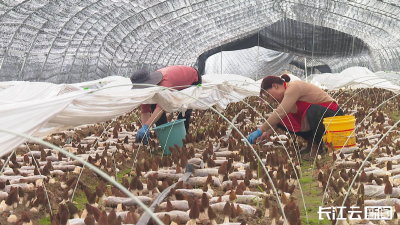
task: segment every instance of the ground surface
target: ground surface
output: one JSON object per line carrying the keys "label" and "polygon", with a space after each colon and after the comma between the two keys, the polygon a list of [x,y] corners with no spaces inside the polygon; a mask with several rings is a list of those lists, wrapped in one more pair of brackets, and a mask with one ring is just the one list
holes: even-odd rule
{"label": "ground surface", "polygon": [[[297,184],[290,196],[299,209],[302,224],[318,224],[318,209],[321,204],[324,189],[318,185],[318,176],[320,172],[325,178],[329,169],[333,169],[333,181],[328,186],[328,196],[322,205],[327,206],[336,206],[344,192],[334,190],[342,179],[339,172],[343,169],[358,169],[357,165],[344,163],[361,163],[378,140],[399,118],[397,99],[368,116],[369,109],[374,109],[392,94],[378,89],[364,90],[364,95],[353,95],[359,91],[335,93],[341,107],[345,110],[346,114],[355,114],[358,123],[367,118],[357,132],[357,139],[358,147],[348,151],[343,157],[336,151],[338,160],[334,164],[332,151],[318,160],[318,166],[302,160],[298,161],[295,157],[292,141],[287,141],[284,145],[288,150],[298,170],[302,172],[300,181],[302,192]],[[162,158],[162,149],[146,146],[142,146],[137,150],[138,144],[131,145],[135,140],[135,133],[140,125],[136,120],[136,111],[120,117],[114,122],[108,121],[102,124],[97,124],[79,127],[71,131],[66,131],[64,137],[59,134],[49,135],[49,142],[65,148],[79,156],[90,153],[99,167],[104,166],[103,170],[120,182],[126,179],[130,182],[132,176],[138,175],[137,164],[142,167],[142,175],[139,179],[144,185],[151,181],[147,175],[154,171],[168,170],[173,174],[177,164],[182,164],[182,151],[178,155],[178,161],[174,159],[174,155],[167,157],[170,162],[175,161],[167,167],[163,167],[163,162],[157,163],[156,168],[143,169],[145,162],[156,162],[158,158]],[[228,182],[234,179],[227,175],[235,173],[245,173],[247,167],[250,167],[249,161],[255,162],[255,155],[240,142],[241,137],[237,132],[233,132],[225,144],[217,139],[222,139],[227,136],[229,124],[211,110],[205,111],[195,111],[191,123],[190,134],[195,138],[193,142],[195,157],[186,157],[197,166],[201,167],[198,163],[204,159],[204,153],[209,148],[215,148],[219,145],[221,149],[209,156],[216,165],[211,167],[217,169],[226,161],[232,160],[232,165],[241,165],[226,173]],[[276,154],[278,163],[270,160],[264,163],[269,171],[273,182],[263,179],[263,184],[245,187],[248,191],[252,191],[261,196],[267,193],[270,204],[270,212],[275,206],[278,210],[278,223],[282,213],[275,194],[272,195],[267,182],[274,183],[280,193],[283,191],[279,182],[288,183],[288,188],[292,186],[293,176],[286,174],[284,178],[276,178],[280,166],[286,171],[292,167],[289,162],[281,144],[276,140],[271,142],[266,146],[254,146],[263,160],[268,159],[267,155]],[[397,172],[397,161],[392,161],[393,169],[389,170],[387,162],[377,164],[379,159],[386,156],[395,157],[400,149],[396,141],[400,137],[397,126],[388,137],[384,139],[371,156],[365,170],[368,174],[372,173],[374,178],[384,180],[388,170],[392,172],[388,175],[394,177],[389,181],[393,188],[398,188],[400,181],[395,176]],[[85,209],[85,205],[88,201],[84,192],[85,187],[94,193],[101,180],[106,183],[107,189],[106,196],[115,196],[119,195],[111,189],[111,185],[92,171],[85,168],[78,183],[77,188],[72,201],[81,213]],[[49,209],[46,197],[46,203],[38,213],[30,212],[30,207],[19,204],[17,208],[10,212],[2,212],[0,219],[0,224],[8,224],[7,219],[12,213],[19,218],[25,210],[34,224],[50,224]],[[265,215],[266,208],[261,200],[257,205],[256,201],[246,204],[254,208],[254,213],[250,215],[242,213],[229,221],[250,224],[271,224],[271,218]],[[53,175],[55,184],[45,183],[51,206],[54,216],[58,213],[66,190],[60,187],[61,176]],[[237,118],[235,123],[239,130],[246,136],[262,123],[261,116],[249,109]],[[224,114],[230,122],[243,109],[249,107],[242,103],[230,104]],[[271,110],[266,106],[259,103],[257,98],[253,98],[248,102],[256,107],[263,117],[267,117]],[[58,157],[59,153],[53,150],[46,149],[31,143],[29,149]],[[229,193],[221,187],[213,186],[213,197],[225,196]],[[19,148],[16,152],[18,163],[22,164],[24,155],[29,151],[25,148]],[[125,212],[130,211],[140,217],[144,210],[131,206],[127,206]],[[101,160],[106,143],[108,147],[106,160],[107,164],[102,165]],[[89,141],[99,137],[104,132],[98,145],[93,148],[92,144],[88,145]],[[355,205],[360,200],[360,196],[350,194],[351,205]],[[376,201],[385,197],[361,196],[362,201],[371,200]],[[67,179],[78,178],[79,174],[70,170],[67,174]],[[374,181],[363,182],[364,186],[380,186]],[[217,212],[217,222],[222,224],[223,218],[222,212]],[[232,152],[228,157],[219,157],[215,155],[228,151]],[[158,190],[163,190],[161,183],[167,180],[163,178],[158,178]],[[253,182],[263,177],[265,173],[258,168],[260,172],[258,177],[253,177]],[[52,161],[53,166],[68,162],[66,158],[61,161]],[[154,199],[157,195],[150,196],[148,190],[144,190],[143,195]],[[99,210],[109,212],[113,208],[101,206]],[[68,138],[72,139],[75,147],[66,144]],[[202,188],[203,184],[199,183],[194,186],[185,188]],[[209,220],[198,220],[198,224],[208,224]],[[289,135],[282,131],[278,131],[278,135],[285,135],[290,139]],[[245,161],[241,158],[235,158],[236,154],[247,157]],[[165,200],[172,200],[176,197],[170,194]],[[119,138],[114,137],[114,129],[118,130]],[[306,205],[308,220],[305,214],[303,197]],[[319,224],[327,224],[332,223],[325,219]],[[246,176],[237,175],[238,180],[245,179]],[[362,183],[356,181],[356,190],[360,187]],[[304,146],[305,142],[299,138],[298,143]],[[344,190],[348,189],[348,182],[344,182]],[[8,174],[13,173],[11,168],[6,168]],[[98,157],[93,153],[97,149]],[[115,176],[115,167],[119,169]],[[37,186],[31,192],[36,193]],[[71,200],[72,195],[68,194],[68,199]],[[135,156],[137,157],[132,171]],[[395,221],[385,221],[390,224]],[[9,166],[13,167],[10,161]],[[35,197],[29,201],[34,201]]]}

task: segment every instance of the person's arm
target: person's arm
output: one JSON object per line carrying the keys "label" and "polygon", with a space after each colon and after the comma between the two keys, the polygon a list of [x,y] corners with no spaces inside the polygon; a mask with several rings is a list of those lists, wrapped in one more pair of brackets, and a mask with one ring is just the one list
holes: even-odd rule
{"label": "person's arm", "polygon": [[296,103],[296,102],[299,98],[301,93],[297,86],[295,86],[290,89],[291,90],[287,89],[286,91],[283,99],[281,103],[277,108],[270,116],[267,120],[267,122],[264,122],[260,128],[259,128],[263,133],[266,132],[271,129],[275,130],[277,129],[277,125],[282,119],[286,117]]}
{"label": "person's arm", "polygon": [[268,124],[268,122],[269,124],[268,119],[266,123],[265,121],[259,129],[264,133],[264,132],[268,132],[270,130],[276,130],[277,128],[277,123],[276,125]]}
{"label": "person's arm", "polygon": [[151,115],[151,113],[149,112],[145,112],[141,114],[141,118],[142,124],[145,124],[149,119]]}
{"label": "person's arm", "polygon": [[164,111],[158,104],[156,108],[153,112],[150,117],[150,118],[147,119],[145,123],[148,127],[150,127],[159,120],[162,115],[164,112]]}
{"label": "person's arm", "polygon": [[151,113],[152,109],[151,111],[151,106],[148,104],[142,104],[141,107],[141,119],[142,125],[144,125],[150,117]]}

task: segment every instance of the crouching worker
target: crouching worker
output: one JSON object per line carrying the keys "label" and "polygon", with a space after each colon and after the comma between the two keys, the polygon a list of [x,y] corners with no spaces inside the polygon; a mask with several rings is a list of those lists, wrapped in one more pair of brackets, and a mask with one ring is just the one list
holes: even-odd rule
{"label": "crouching worker", "polygon": [[335,100],[324,91],[315,85],[302,81],[294,81],[290,82],[290,77],[285,74],[280,77],[274,76],[268,76],[263,79],[261,86],[260,97],[266,96],[263,99],[276,99],[280,104],[261,127],[249,135],[247,140],[252,144],[258,139],[259,142],[270,137],[277,128],[294,133],[308,141],[308,146],[304,149],[300,150],[300,153],[309,153],[302,158],[308,161],[313,158],[318,154],[323,155],[325,152],[323,148],[323,144],[319,145],[325,133],[325,128],[323,124],[323,118],[344,115],[343,111],[339,108]]}
{"label": "crouching worker", "polygon": [[[197,70],[191,67],[179,65],[172,66],[169,66],[150,73],[143,69],[134,72],[130,79],[133,84],[152,84],[167,87],[176,87],[175,90],[181,90],[186,88],[190,85],[196,85],[202,83],[201,77]],[[154,123],[158,126],[167,123],[167,119],[166,114],[159,104],[141,104],[141,120],[143,125],[136,135],[136,141],[141,141],[143,138],[143,143],[147,144],[150,138],[149,129]],[[186,133],[188,133],[191,114],[193,110],[188,109],[183,117],[182,113],[179,112],[178,119],[186,119],[184,123],[186,129]],[[151,86],[133,85],[132,89],[136,89],[149,87]]]}

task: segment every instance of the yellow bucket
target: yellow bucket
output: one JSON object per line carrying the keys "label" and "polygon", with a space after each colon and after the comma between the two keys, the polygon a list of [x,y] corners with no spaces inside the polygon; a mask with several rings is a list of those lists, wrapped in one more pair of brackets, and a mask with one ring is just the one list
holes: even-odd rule
{"label": "yellow bucket", "polygon": [[[332,142],[333,148],[337,149],[341,149],[345,143],[347,144],[343,147],[349,147],[356,146],[356,137],[355,139],[356,134],[354,133],[356,118],[352,115],[346,115],[340,116],[330,117],[324,118],[323,123],[325,127],[326,132],[324,137],[324,141],[328,144]],[[350,139],[347,141],[348,137]]]}

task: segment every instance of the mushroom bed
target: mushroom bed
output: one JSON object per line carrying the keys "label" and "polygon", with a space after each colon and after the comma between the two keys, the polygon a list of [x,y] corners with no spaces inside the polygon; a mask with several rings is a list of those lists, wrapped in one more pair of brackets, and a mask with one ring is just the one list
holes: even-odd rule
{"label": "mushroom bed", "polygon": [[[170,147],[171,156],[163,156],[155,132],[151,132],[151,140],[147,146],[135,142],[135,134],[141,126],[138,120],[140,113],[138,109],[114,119],[103,123],[82,126],[59,133],[50,135],[43,139],[68,151],[96,166],[120,183],[149,207],[153,204],[155,215],[166,224],[283,224],[286,217],[289,224],[317,224],[319,219],[318,207],[338,207],[344,204],[343,217],[353,223],[383,223],[378,220],[365,220],[364,206],[389,206],[393,208],[392,220],[384,222],[397,224],[397,214],[400,210],[400,158],[397,154],[400,149],[400,125],[393,126],[399,119],[398,106],[400,98],[393,93],[382,89],[358,89],[334,92],[334,96],[345,113],[356,117],[356,132],[357,146],[336,150],[327,144],[328,153],[316,159],[316,163],[303,161],[297,150],[305,147],[306,141],[280,130],[275,133],[268,142],[250,146],[244,144],[243,136],[226,121],[231,121],[245,137],[262,124],[272,111],[271,107],[255,96],[244,100],[248,103],[240,102],[229,105],[221,117],[211,109],[204,111],[193,110],[189,132],[183,141],[183,146]],[[3,172],[0,177],[1,224],[102,224],[153,224],[153,220],[144,218],[144,210],[132,199],[91,170],[82,166],[79,162],[66,157],[57,151],[32,143],[18,147],[13,153],[3,157],[1,161]],[[362,220],[350,220],[350,206],[360,206]],[[323,213],[321,224],[331,223]],[[173,120],[176,113],[168,113],[168,121]],[[274,109],[278,104],[271,104]]]}

